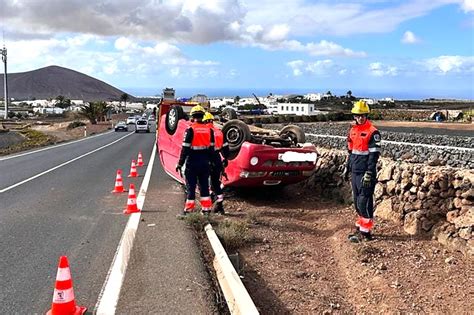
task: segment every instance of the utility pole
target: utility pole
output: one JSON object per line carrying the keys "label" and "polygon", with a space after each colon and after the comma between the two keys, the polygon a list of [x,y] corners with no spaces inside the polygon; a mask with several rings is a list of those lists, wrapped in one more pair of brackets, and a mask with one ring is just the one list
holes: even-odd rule
{"label": "utility pole", "polygon": [[7,75],[7,50],[5,46],[1,50],[2,60],[4,64],[4,95],[5,111],[4,118],[7,119],[8,119],[8,94]]}

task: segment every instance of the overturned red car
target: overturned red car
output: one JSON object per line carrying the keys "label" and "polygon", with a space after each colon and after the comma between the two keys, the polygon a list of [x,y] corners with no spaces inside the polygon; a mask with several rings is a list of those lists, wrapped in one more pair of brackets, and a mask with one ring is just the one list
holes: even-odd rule
{"label": "overturned red car", "polygon": [[[305,180],[314,172],[317,155],[315,146],[310,143],[305,143],[305,135],[300,127],[292,125],[285,126],[279,133],[259,128],[250,127],[242,121],[237,119],[230,119],[222,125],[218,123],[214,123],[220,127],[226,140],[229,144],[230,152],[229,162],[225,171],[228,177],[223,179],[224,186],[241,187],[272,186],[292,184]],[[162,165],[167,174],[184,184],[185,180],[175,169],[178,162],[185,131],[191,123],[187,113],[195,104],[190,104],[169,100],[163,100],[160,105],[157,138],[157,148]],[[237,117],[234,113],[227,111],[224,116],[231,118]]]}

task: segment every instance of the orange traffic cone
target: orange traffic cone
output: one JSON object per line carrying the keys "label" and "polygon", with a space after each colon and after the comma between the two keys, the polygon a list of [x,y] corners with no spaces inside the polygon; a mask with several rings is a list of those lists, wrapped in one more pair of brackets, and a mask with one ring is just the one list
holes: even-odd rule
{"label": "orange traffic cone", "polygon": [[135,160],[132,160],[131,164],[130,175],[129,173],[128,177],[138,177],[137,169],[136,168],[136,164]]}
{"label": "orange traffic cone", "polygon": [[144,164],[142,156],[142,154],[140,151],[138,154],[137,165],[138,167],[142,167]]}
{"label": "orange traffic cone", "polygon": [[47,315],[61,315],[66,314],[75,315],[84,314],[88,308],[82,307],[76,305],[75,300],[73,289],[73,285],[67,257],[62,255],[59,260],[59,264],[57,274],[51,309],[47,313]]}
{"label": "orange traffic cone", "polygon": [[125,192],[123,185],[122,175],[122,171],[119,169],[118,168],[117,172],[115,184],[114,191],[113,189],[112,193],[121,193]]}
{"label": "orange traffic cone", "polygon": [[140,211],[137,206],[135,192],[135,188],[134,184],[131,183],[129,189],[129,193],[127,203],[127,207],[124,211],[123,213],[125,214],[129,214],[133,213],[140,212]]}

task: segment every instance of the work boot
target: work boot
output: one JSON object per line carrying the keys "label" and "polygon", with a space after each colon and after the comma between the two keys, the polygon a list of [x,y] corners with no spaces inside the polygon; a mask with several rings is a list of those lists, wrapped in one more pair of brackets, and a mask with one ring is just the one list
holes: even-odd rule
{"label": "work boot", "polygon": [[213,212],[215,213],[224,215],[225,213],[223,205],[223,202],[216,202],[215,204],[214,202],[213,208]]}
{"label": "work boot", "polygon": [[348,240],[353,243],[359,243],[361,240],[361,233],[358,228],[355,231],[351,232],[348,236]]}
{"label": "work boot", "polygon": [[360,234],[365,241],[371,241],[373,240],[373,236],[372,236],[371,232],[360,232]]}

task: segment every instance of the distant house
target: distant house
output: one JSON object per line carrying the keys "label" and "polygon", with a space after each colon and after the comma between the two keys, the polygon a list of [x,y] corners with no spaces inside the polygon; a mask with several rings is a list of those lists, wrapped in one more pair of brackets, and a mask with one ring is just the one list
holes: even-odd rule
{"label": "distant house", "polygon": [[378,100],[370,98],[365,98],[360,100],[366,102],[367,105],[371,105],[378,104]]}
{"label": "distant house", "polygon": [[303,115],[316,115],[322,112],[319,112],[321,111],[315,109],[315,105],[313,104],[299,103],[279,103],[278,106],[278,114],[292,114],[300,116]]}
{"label": "distant house", "polygon": [[308,100],[313,102],[318,101],[320,101],[322,98],[322,94],[320,93],[311,93],[304,95],[304,98]]}
{"label": "distant house", "polygon": [[64,113],[65,111],[64,109],[57,107],[34,107],[33,110],[33,112],[43,114],[55,114],[60,115]]}

